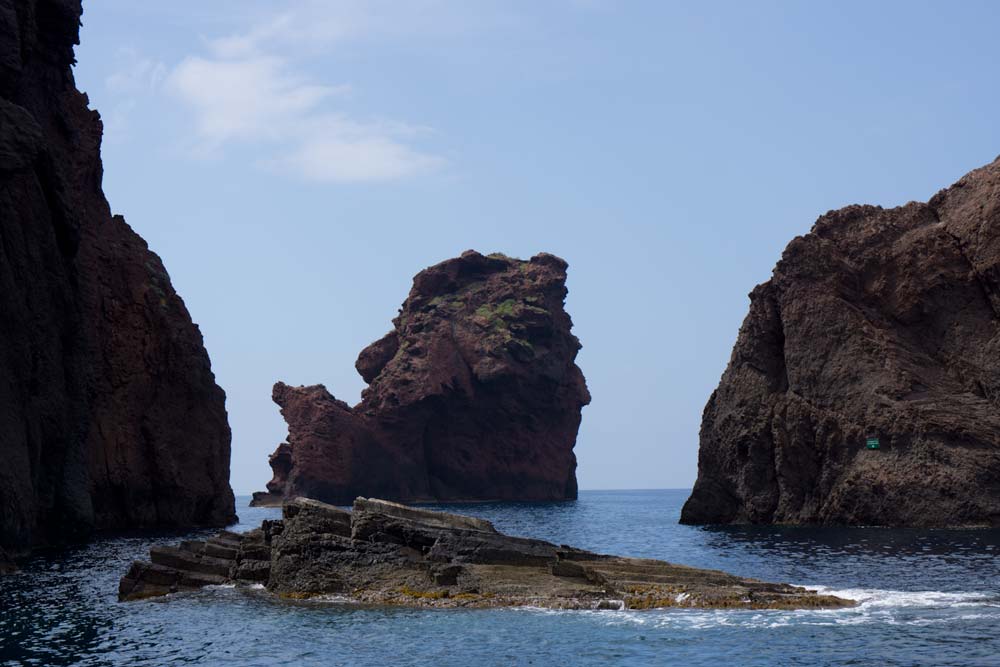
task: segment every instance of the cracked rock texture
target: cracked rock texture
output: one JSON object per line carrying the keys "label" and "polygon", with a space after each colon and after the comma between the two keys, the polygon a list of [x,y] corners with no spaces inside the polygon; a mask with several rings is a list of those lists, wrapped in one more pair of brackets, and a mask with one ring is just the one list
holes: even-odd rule
{"label": "cracked rock texture", "polygon": [[119,216],[112,215],[101,189],[101,120],[75,86],[71,68],[82,8],[78,0],[0,0],[0,458],[0,560],[24,556],[32,547],[57,545],[85,539],[93,530],[143,526],[221,525],[235,517],[229,481],[230,434],[222,390],[216,385],[202,339],[159,259]]}
{"label": "cracked rock texture", "polygon": [[413,607],[490,607],[529,606],[566,609],[644,609],[665,607],[763,609],[836,608],[854,606],[853,601],[794,586],[766,582],[654,560],[609,556],[542,540],[504,535],[483,519],[415,508],[375,499],[357,498],[350,512],[313,500],[300,498],[284,502],[282,520],[265,520],[260,528],[241,535],[224,531],[204,541],[185,541],[176,546],[154,546],[149,561],[135,561],[119,583],[119,600],[127,601],[193,591],[210,584],[260,584],[278,596],[291,599],[321,599]]}
{"label": "cracked rock texture", "polygon": [[[728,367],[705,409],[701,429],[698,479],[680,519],[686,523],[763,523],[919,526],[1000,526],[1000,160],[970,173],[923,204],[913,202],[895,209],[855,205],[821,216],[811,232],[790,242],[769,281],[756,287]],[[880,449],[866,449],[867,436],[878,438]]]}
{"label": "cracked rock texture", "polygon": [[269,459],[275,475],[257,504],[301,495],[336,504],[346,504],[362,494],[395,500],[557,500],[577,497],[575,446],[583,406],[591,401],[583,375],[574,362],[580,346],[564,307],[567,262],[555,256],[542,253],[527,261],[470,251],[420,272],[394,323],[394,330],[361,352],[355,367],[368,383],[361,402],[353,408],[330,395],[323,386],[293,387],[278,382],[272,394],[290,428],[288,438]]}

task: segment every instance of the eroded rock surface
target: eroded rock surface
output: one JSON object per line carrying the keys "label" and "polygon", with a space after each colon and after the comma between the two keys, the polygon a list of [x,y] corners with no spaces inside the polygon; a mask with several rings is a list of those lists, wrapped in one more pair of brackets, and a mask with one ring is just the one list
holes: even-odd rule
{"label": "eroded rock surface", "polygon": [[113,216],[101,190],[101,119],[75,87],[71,66],[82,12],[79,0],[0,0],[0,459],[0,552],[18,558],[35,546],[50,546],[83,539],[96,529],[160,525],[221,525],[235,517],[229,474],[230,435],[222,390],[216,385],[201,337],[159,259],[119,216]]}
{"label": "eroded rock surface", "polygon": [[448,607],[534,606],[576,609],[642,609],[664,607],[750,608],[805,608],[850,606],[854,602],[783,584],[775,584],[653,560],[609,556],[539,540],[503,535],[486,520],[410,507],[379,500],[358,498],[350,512],[309,499],[296,499],[285,503],[282,520],[267,522],[244,536],[224,532],[206,542],[184,542],[178,547],[153,547],[150,563],[136,562],[119,585],[120,600],[132,600],[223,583],[264,583],[270,592],[292,599],[319,598],[385,605]]}
{"label": "eroded rock surface", "polygon": [[[681,516],[685,523],[808,523],[913,526],[1000,526],[1000,211],[1000,160],[970,173],[926,202],[889,209],[855,205],[821,216],[810,233],[789,243],[769,282],[756,287],[728,367],[706,407],[701,428],[698,480]],[[867,449],[868,437],[877,440],[878,449]]]}
{"label": "eroded rock surface", "polygon": [[591,401],[583,375],[574,362],[580,346],[564,307],[567,262],[542,253],[527,261],[469,251],[418,273],[390,333],[361,352],[355,367],[368,384],[360,404],[352,407],[330,395],[323,386],[292,387],[278,382],[272,393],[289,427],[288,439],[269,458],[275,476],[267,486],[271,496],[260,496],[258,502],[301,495],[344,505],[360,495],[374,495],[395,500],[553,500],[577,497],[575,445],[582,407]]}

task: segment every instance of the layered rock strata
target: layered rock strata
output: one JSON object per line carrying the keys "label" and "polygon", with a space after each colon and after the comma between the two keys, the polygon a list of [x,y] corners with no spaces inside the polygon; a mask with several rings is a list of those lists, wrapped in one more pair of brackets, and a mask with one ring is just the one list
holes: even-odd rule
{"label": "layered rock strata", "polygon": [[0,0],[0,459],[0,552],[17,559],[36,546],[51,546],[84,539],[95,530],[142,526],[223,525],[235,516],[229,481],[230,434],[223,391],[216,385],[201,336],[158,258],[119,216],[112,215],[101,189],[101,119],[74,85],[72,69],[82,10],[78,0]]}
{"label": "layered rock strata", "polygon": [[422,607],[460,607],[535,606],[570,609],[641,609],[667,607],[741,608],[746,609],[844,607],[853,602],[790,585],[769,583],[653,560],[609,556],[539,540],[504,535],[483,519],[413,508],[381,500],[358,498],[350,512],[306,498],[285,502],[282,520],[265,521],[260,528],[243,535],[224,532],[204,542],[183,542],[177,547],[153,547],[150,562],[136,562],[120,582],[120,600],[131,600],[196,589],[208,584],[262,583],[275,595],[295,599],[317,598],[374,604]]}
{"label": "layered rock strata", "polygon": [[567,262],[552,255],[540,254],[527,261],[469,251],[418,273],[390,333],[361,352],[355,367],[369,386],[362,392],[362,401],[353,408],[332,396],[322,385],[294,387],[278,382],[272,395],[289,427],[288,439],[269,457],[274,476],[256,502],[265,503],[303,495],[335,504],[350,503],[357,495],[375,495],[395,500],[557,500],[577,497],[575,444],[583,407],[591,401],[582,373],[574,361],[580,346],[564,307]]}
{"label": "layered rock strata", "polygon": [[705,408],[701,429],[698,479],[680,519],[686,523],[756,523],[974,527],[1000,524],[1000,160],[970,173],[926,202],[889,209],[871,206],[852,206],[823,215],[808,234],[790,242],[769,281],[756,287],[727,370]]}

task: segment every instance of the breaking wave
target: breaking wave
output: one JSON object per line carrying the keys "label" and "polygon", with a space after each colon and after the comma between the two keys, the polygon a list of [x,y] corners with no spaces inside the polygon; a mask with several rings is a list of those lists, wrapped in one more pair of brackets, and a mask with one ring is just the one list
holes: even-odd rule
{"label": "breaking wave", "polygon": [[[975,620],[1000,620],[1000,594],[981,592],[904,591],[871,589],[837,589],[821,586],[806,586],[820,593],[855,600],[859,605],[850,608],[822,610],[718,610],[672,609],[635,611],[631,610],[569,611],[532,608],[529,612],[543,614],[576,614],[591,617],[603,625],[612,626],[632,625],[648,629],[676,629],[693,630],[723,628],[783,628],[791,626],[842,626],[880,624],[921,626]],[[956,607],[966,609],[967,613],[955,614]]]}

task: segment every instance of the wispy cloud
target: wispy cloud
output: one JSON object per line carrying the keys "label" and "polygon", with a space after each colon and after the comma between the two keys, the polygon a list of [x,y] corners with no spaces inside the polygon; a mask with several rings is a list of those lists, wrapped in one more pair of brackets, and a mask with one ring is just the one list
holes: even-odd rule
{"label": "wispy cloud", "polygon": [[394,180],[433,170],[443,164],[443,159],[413,147],[412,138],[428,133],[428,129],[401,122],[383,122],[352,117],[339,105],[352,91],[352,86],[315,81],[303,73],[303,61],[341,39],[357,34],[372,18],[360,3],[332,3],[319,12],[317,3],[305,2],[297,10],[266,17],[245,31],[206,41],[207,53],[185,58],[169,74],[165,83],[167,91],[191,111],[196,140],[191,152],[200,156],[223,156],[228,146],[239,145],[252,148],[258,155],[257,164],[306,180],[325,182],[365,182]]}
{"label": "wispy cloud", "polygon": [[422,132],[419,128],[397,125],[361,124],[344,117],[324,115],[309,119],[300,136],[300,140],[291,151],[261,164],[280,170],[288,170],[308,180],[338,182],[363,182],[404,178],[439,167],[444,163],[441,158],[416,151],[397,138]]}
{"label": "wispy cloud", "polygon": [[222,60],[199,57],[190,57],[181,62],[171,74],[167,84],[168,89],[191,108],[203,152],[215,152],[231,141],[267,142],[285,139],[295,123],[313,119],[324,102],[349,90],[344,86],[337,87],[315,84],[298,75],[282,60],[276,57],[255,55],[250,57],[232,60]]}
{"label": "wispy cloud", "polygon": [[298,51],[323,48],[365,31],[365,12],[354,10],[346,11],[343,4],[333,3],[322,11],[308,5],[267,18],[245,31],[210,40],[207,44],[217,57],[247,57],[268,48],[290,49]]}
{"label": "wispy cloud", "polygon": [[285,0],[279,3],[281,10],[268,15],[259,15],[247,25],[232,34],[208,40],[208,45],[217,57],[240,57],[270,49],[288,53],[320,52],[332,46],[353,40],[378,39],[396,39],[411,36],[437,37],[466,32],[478,23],[493,23],[496,17],[486,4],[474,7],[452,0],[296,0]]}

